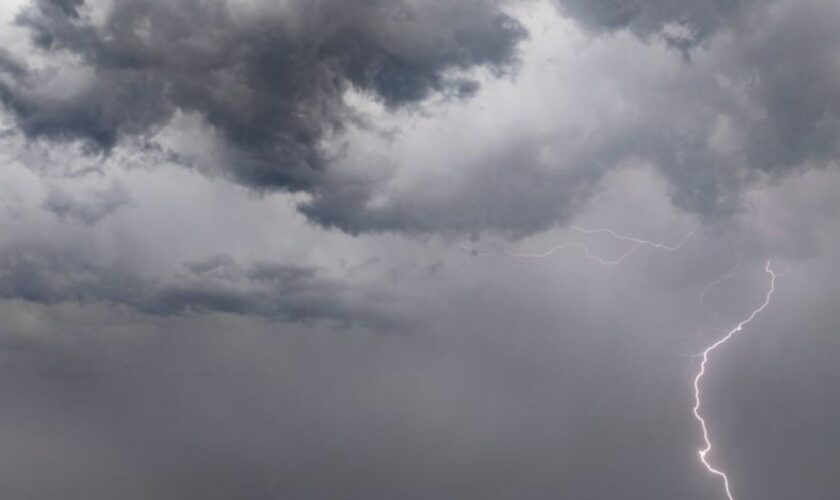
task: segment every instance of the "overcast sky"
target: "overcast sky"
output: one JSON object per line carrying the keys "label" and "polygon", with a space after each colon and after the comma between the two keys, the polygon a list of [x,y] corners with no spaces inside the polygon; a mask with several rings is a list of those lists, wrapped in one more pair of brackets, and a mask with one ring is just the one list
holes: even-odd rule
{"label": "overcast sky", "polygon": [[0,498],[12,500],[558,500],[727,500],[722,483],[699,462],[702,432],[691,411],[700,353],[760,306],[770,285],[766,262],[779,277],[768,307],[710,358],[702,385],[704,414],[714,446],[708,458],[727,473],[737,500],[831,500],[840,497],[840,167],[840,2],[824,0],[3,0],[0,14]]}

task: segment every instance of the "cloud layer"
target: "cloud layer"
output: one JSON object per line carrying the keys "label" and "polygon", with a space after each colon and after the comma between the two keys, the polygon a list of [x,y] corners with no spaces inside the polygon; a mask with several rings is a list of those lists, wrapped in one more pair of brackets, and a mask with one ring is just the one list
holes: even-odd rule
{"label": "cloud layer", "polygon": [[[119,145],[149,151],[167,150],[179,162],[222,174],[259,191],[304,191],[312,197],[300,209],[315,222],[349,231],[464,232],[487,230],[522,235],[564,223],[575,214],[606,172],[638,164],[653,164],[672,184],[674,202],[682,208],[712,218],[741,210],[743,187],[764,175],[833,165],[838,137],[839,88],[832,56],[840,42],[833,28],[840,14],[831,2],[560,2],[553,5],[574,23],[527,41],[551,13],[537,2],[333,2],[235,5],[226,1],[172,3],[139,0],[114,4],[40,1],[24,10],[16,20],[30,34],[45,62],[37,67],[8,52],[3,56],[0,96],[27,137],[83,142],[95,152],[109,152]],[[507,84],[519,89],[514,107],[504,105]],[[416,126],[434,131],[451,127],[446,136],[407,131]],[[515,83],[497,77],[518,67]],[[474,124],[454,130],[453,121]],[[438,174],[457,171],[448,182]],[[803,80],[811,82],[806,93],[799,86]]]}

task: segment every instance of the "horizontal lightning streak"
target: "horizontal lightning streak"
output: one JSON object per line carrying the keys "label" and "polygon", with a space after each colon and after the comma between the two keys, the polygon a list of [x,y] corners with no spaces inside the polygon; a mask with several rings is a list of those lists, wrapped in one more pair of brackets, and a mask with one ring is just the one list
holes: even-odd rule
{"label": "horizontal lightning streak", "polygon": [[[641,247],[646,246],[656,249],[674,252],[679,251],[697,231],[696,229],[688,233],[676,244],[671,246],[653,241],[625,236],[607,228],[589,229],[571,225],[570,229],[586,235],[606,234],[620,241],[632,243],[630,247],[617,257],[612,259],[601,257],[592,252],[587,244],[577,241],[566,242],[541,252],[536,253],[522,252],[515,252],[507,249],[501,252],[471,252],[478,257],[492,257],[500,255],[517,258],[528,259],[545,259],[560,251],[570,248],[577,248],[581,250],[584,256],[602,265],[617,265],[623,262]],[[461,250],[472,251],[467,247],[461,246]]]}
{"label": "horizontal lightning streak", "polygon": [[694,416],[701,426],[704,443],[704,447],[698,451],[701,462],[709,472],[721,478],[728,500],[734,500],[731,490],[728,476],[722,471],[716,468],[708,461],[707,456],[712,451],[712,446],[705,420],[700,414],[701,402],[701,395],[700,384],[705,374],[710,354],[740,332],[763,311],[770,304],[771,298],[775,290],[775,284],[777,276],[771,268],[771,263],[768,259],[764,269],[766,273],[770,275],[770,285],[762,304],[721,338],[705,349],[701,355],[700,369],[694,379],[694,395],[695,403],[693,409]]}

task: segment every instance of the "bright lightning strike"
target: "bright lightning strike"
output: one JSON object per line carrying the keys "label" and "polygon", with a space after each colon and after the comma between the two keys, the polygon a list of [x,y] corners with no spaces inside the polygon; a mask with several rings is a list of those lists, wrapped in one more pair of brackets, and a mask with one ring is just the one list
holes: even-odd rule
{"label": "bright lightning strike", "polygon": [[768,306],[775,289],[775,284],[777,276],[771,268],[771,263],[768,259],[764,269],[766,273],[770,275],[770,285],[762,304],[745,319],[739,323],[724,336],[705,349],[701,355],[700,369],[694,379],[694,393],[695,403],[693,409],[693,413],[701,427],[705,445],[699,452],[700,460],[709,472],[721,478],[728,500],[734,500],[730,487],[728,476],[722,471],[716,468],[708,461],[707,456],[712,451],[712,446],[705,420],[700,414],[701,398],[700,383],[706,372],[706,368],[710,354],[740,332]]}
{"label": "bright lightning strike", "polygon": [[[704,350],[700,356],[701,360],[699,371],[694,379],[694,393],[695,403],[693,409],[693,414],[701,426],[704,446],[699,452],[701,462],[710,473],[720,477],[728,500],[734,500],[730,487],[729,479],[726,473],[713,466],[707,458],[713,447],[709,435],[705,419],[700,415],[701,401],[700,384],[705,374],[710,355],[716,350],[741,331],[769,306],[775,287],[777,275],[772,269],[769,259],[763,269],[770,277],[770,286],[761,305],[722,337]],[[630,243],[632,245],[616,258],[610,259],[601,257],[593,253],[586,244],[578,241],[567,242],[540,253],[524,253],[507,250],[500,252],[479,252],[461,247],[479,257],[490,257],[502,254],[511,257],[529,259],[545,259],[562,250],[569,248],[579,248],[586,257],[604,265],[616,265],[621,263],[643,246],[670,252],[675,252],[681,249],[697,230],[689,232],[676,244],[671,246],[653,241],[625,236],[607,228],[587,229],[575,225],[570,228],[585,235],[606,234],[617,240]],[[713,287],[734,276],[740,265],[740,257],[731,271],[708,285],[701,295],[701,302],[705,305],[705,296]]]}

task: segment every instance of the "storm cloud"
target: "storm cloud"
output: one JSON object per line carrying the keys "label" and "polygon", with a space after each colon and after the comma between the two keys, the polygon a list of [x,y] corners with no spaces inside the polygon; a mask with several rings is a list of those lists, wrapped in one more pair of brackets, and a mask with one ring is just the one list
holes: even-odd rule
{"label": "storm cloud", "polygon": [[726,472],[738,500],[838,499],[840,346],[840,226],[840,89],[838,62],[840,6],[830,0],[590,0],[7,0],[0,3],[0,407],[0,498],[14,500],[221,500],[472,499],[725,500],[722,482],[697,460],[703,437],[691,408],[699,355],[759,306],[769,287],[768,261],[778,276],[767,308],[712,355],[702,382],[703,410],[714,447],[708,458]]}
{"label": "storm cloud", "polygon": [[[11,52],[2,56],[5,78],[0,79],[0,96],[28,138],[83,142],[92,154],[108,154],[120,145],[166,151],[184,165],[222,174],[259,192],[302,191],[311,197],[299,207],[314,222],[352,232],[393,231],[414,233],[490,231],[520,236],[569,222],[606,172],[634,165],[653,164],[671,183],[675,204],[712,220],[741,210],[743,188],[761,176],[832,165],[840,132],[836,117],[840,104],[832,55],[840,42],[833,28],[840,14],[831,2],[560,2],[553,5],[568,18],[564,34],[546,38],[571,46],[595,38],[573,54],[554,56],[548,66],[520,55],[549,41],[528,42],[539,22],[516,17],[536,3],[474,0],[467,2],[289,2],[279,6],[263,3],[126,1],[109,4],[42,0],[20,12],[15,21],[29,33],[45,62],[33,66]],[[407,158],[406,146],[417,150],[402,116],[442,129],[446,115],[436,111],[449,102],[473,123],[489,120],[495,129],[488,146],[475,148],[488,134],[462,127],[445,137],[428,135],[420,156]],[[518,108],[485,114],[483,104],[508,83],[505,72],[529,89]],[[463,172],[433,195],[425,184],[435,183],[438,170]],[[545,101],[546,82],[566,73],[557,99]],[[540,127],[522,127],[520,119],[541,122]],[[802,77],[811,82],[808,93],[799,90]],[[644,68],[634,63],[642,56],[650,61]],[[409,184],[394,182],[404,175],[413,180]],[[193,140],[170,139],[186,132]]]}
{"label": "storm cloud", "polygon": [[308,190],[321,181],[327,159],[320,143],[326,136],[339,132],[352,117],[342,98],[349,88],[371,95],[393,109],[419,103],[436,93],[461,98],[476,92],[476,81],[455,74],[482,65],[501,72],[514,60],[516,44],[524,35],[520,25],[500,10],[495,1],[439,2],[290,2],[279,5],[261,1],[245,6],[223,0],[172,2],[139,0],[110,4],[40,0],[19,15],[16,22],[30,29],[35,45],[57,59],[65,56],[82,64],[57,70],[25,70],[22,63],[3,57],[10,78],[0,83],[0,97],[17,116],[20,128],[30,137],[85,141],[96,151],[109,152],[122,137],[150,134],[178,113],[198,114],[222,137],[226,152],[225,168],[236,180],[260,189]]}
{"label": "storm cloud", "polygon": [[[433,125],[417,127],[435,149],[417,161],[417,131],[393,148],[396,173],[382,180],[364,178],[317,191],[314,200],[301,208],[316,221],[356,231],[377,230],[432,232],[494,231],[518,237],[567,223],[578,214],[585,199],[598,193],[598,184],[608,172],[651,165],[668,181],[672,203],[712,224],[745,209],[744,191],[754,183],[812,169],[836,168],[840,98],[834,54],[840,45],[835,28],[840,12],[832,2],[725,3],[716,12],[727,19],[702,30],[704,43],[690,46],[689,58],[665,38],[625,23],[591,32],[585,20],[574,17],[564,20],[564,32],[555,36],[543,34],[525,51],[530,55],[517,77],[518,95],[501,82],[483,91],[484,101],[469,102],[432,120]],[[463,133],[463,124],[494,120],[493,126]],[[640,17],[664,15],[670,10],[652,5]],[[671,8],[694,12],[688,3],[668,2]],[[536,20],[527,27],[544,30]],[[389,145],[377,143],[381,151],[389,151]],[[463,137],[475,137],[476,148]],[[485,108],[500,102],[492,113]],[[741,14],[727,14],[728,7]]]}

